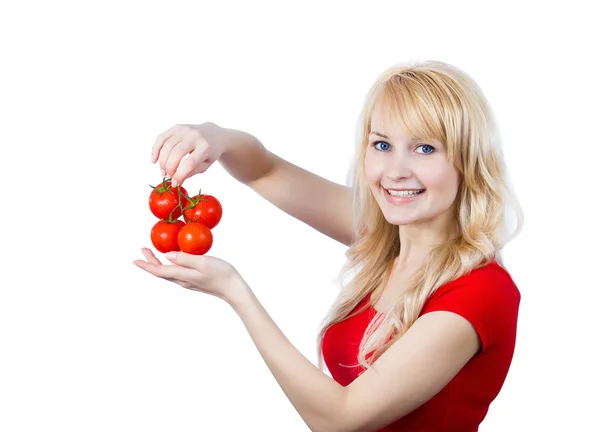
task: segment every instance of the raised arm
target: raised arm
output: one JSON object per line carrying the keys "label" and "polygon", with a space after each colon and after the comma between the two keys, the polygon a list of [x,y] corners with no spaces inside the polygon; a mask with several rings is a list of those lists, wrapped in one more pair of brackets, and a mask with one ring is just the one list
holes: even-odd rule
{"label": "raised arm", "polygon": [[244,183],[265,199],[283,211],[329,237],[349,246],[353,237],[352,216],[352,188],[338,184],[315,174],[288,161],[269,151],[256,137],[239,131],[233,131],[226,150],[218,161],[235,178]]}

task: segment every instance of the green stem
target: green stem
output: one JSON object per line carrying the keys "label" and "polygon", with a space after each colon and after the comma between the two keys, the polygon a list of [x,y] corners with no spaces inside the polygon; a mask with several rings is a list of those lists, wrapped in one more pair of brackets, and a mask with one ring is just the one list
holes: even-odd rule
{"label": "green stem", "polygon": [[180,186],[177,186],[178,194],[178,205],[172,209],[169,215],[169,221],[172,221],[172,217],[173,213],[177,208],[181,208],[182,210],[182,215],[183,213],[183,209],[181,205],[181,201]]}

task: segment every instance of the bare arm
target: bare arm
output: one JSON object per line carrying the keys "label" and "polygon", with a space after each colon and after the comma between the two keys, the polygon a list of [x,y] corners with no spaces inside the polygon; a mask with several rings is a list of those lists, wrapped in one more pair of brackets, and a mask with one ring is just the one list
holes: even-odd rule
{"label": "bare arm", "polygon": [[244,132],[231,130],[231,138],[228,142],[227,149],[219,160],[225,169],[237,180],[244,183],[265,199],[283,211],[331,238],[349,246],[353,237],[352,214],[352,188],[328,180],[289,162],[266,149],[260,141],[251,135]]}
{"label": "bare arm", "polygon": [[274,162],[268,151],[260,141],[251,134],[239,130],[231,129],[222,129],[226,131],[224,143],[224,150],[218,160],[219,162],[230,175],[237,180],[247,185],[263,177],[272,170]]}

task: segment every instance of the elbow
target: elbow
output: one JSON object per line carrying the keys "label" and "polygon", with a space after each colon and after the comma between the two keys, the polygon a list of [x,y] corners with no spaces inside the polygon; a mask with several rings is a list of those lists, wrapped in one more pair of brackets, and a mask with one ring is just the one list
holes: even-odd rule
{"label": "elbow", "polygon": [[330,416],[317,427],[313,431],[320,432],[358,432],[362,430],[349,423],[354,423],[349,416],[345,413],[343,409],[333,410]]}
{"label": "elbow", "polygon": [[318,429],[321,432],[375,432],[381,429],[382,426],[377,427],[373,425],[360,424],[354,419],[349,415],[347,415],[342,417],[338,417],[330,422],[326,427]]}
{"label": "elbow", "polygon": [[344,423],[339,420],[339,417],[335,416],[331,416],[326,419],[322,419],[322,420],[311,425],[309,425],[312,432],[350,432],[349,428],[345,427]]}
{"label": "elbow", "polygon": [[352,427],[344,426],[343,426],[339,424],[331,424],[327,427],[326,427],[318,429],[319,432],[358,432],[361,430]]}
{"label": "elbow", "polygon": [[348,427],[347,420],[343,414],[343,410],[338,405],[337,409],[330,406],[327,413],[321,413],[320,417],[308,425],[312,432],[349,432],[355,430]]}
{"label": "elbow", "polygon": [[347,387],[338,387],[340,391],[337,397],[332,399],[325,412],[321,410],[318,420],[308,427],[314,432],[375,432],[377,429],[366,427],[356,416],[354,410],[349,406],[348,393]]}

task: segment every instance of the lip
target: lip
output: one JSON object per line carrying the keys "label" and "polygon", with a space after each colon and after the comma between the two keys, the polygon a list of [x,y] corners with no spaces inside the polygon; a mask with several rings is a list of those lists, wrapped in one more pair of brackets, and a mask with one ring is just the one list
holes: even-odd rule
{"label": "lip", "polygon": [[[388,202],[395,205],[404,205],[409,204],[415,201],[421,197],[426,194],[426,190],[422,193],[413,197],[399,197],[391,196],[383,186],[382,185],[382,190],[385,197]],[[396,189],[391,189],[394,190]]]}
{"label": "lip", "polygon": [[382,186],[384,189],[396,191],[400,191],[415,190],[420,190],[424,188],[387,188],[383,186]]}

